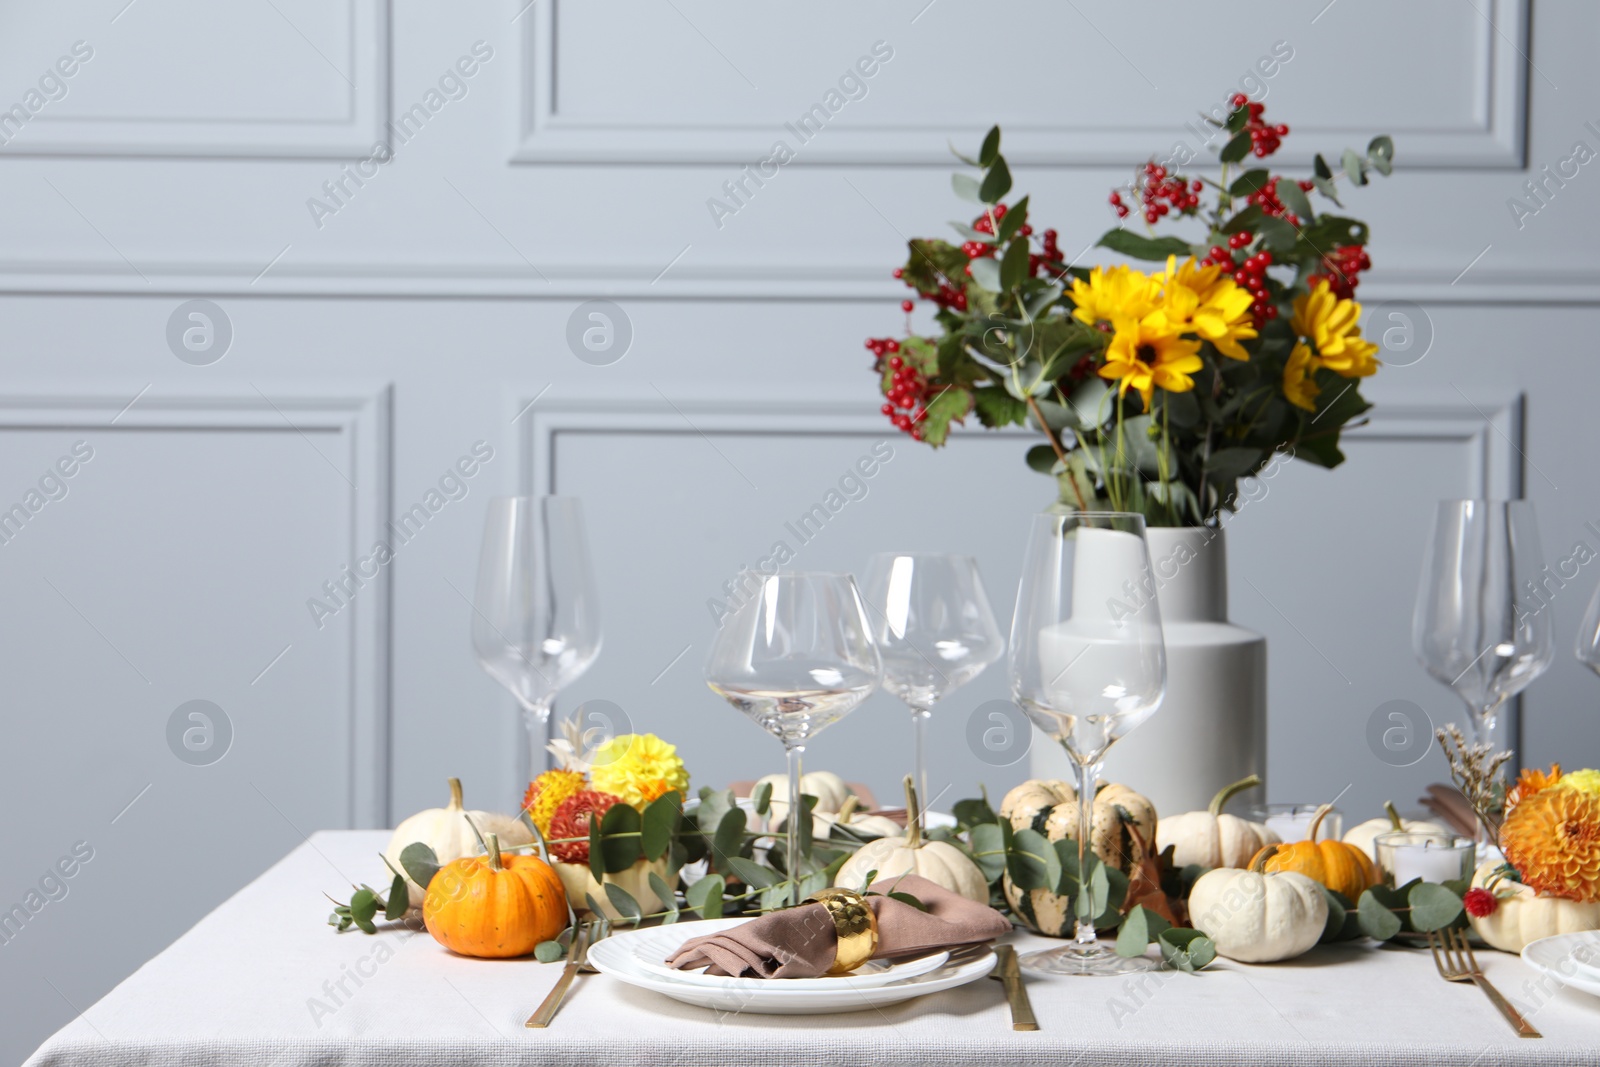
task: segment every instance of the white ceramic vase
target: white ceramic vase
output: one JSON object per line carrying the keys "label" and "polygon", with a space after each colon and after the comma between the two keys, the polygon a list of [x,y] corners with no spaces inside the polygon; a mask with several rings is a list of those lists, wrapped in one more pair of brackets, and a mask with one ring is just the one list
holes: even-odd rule
{"label": "white ceramic vase", "polygon": [[[1161,815],[1204,809],[1219,789],[1253,773],[1266,778],[1266,638],[1228,622],[1225,532],[1219,530],[1155,527],[1146,531],[1166,643],[1167,692],[1157,713],[1116,743],[1106,758],[1101,780],[1125,783],[1150,799]],[[1071,764],[1064,751],[1036,735],[1029,760],[1034,777],[1073,779]],[[1265,800],[1264,789],[1254,800]]]}

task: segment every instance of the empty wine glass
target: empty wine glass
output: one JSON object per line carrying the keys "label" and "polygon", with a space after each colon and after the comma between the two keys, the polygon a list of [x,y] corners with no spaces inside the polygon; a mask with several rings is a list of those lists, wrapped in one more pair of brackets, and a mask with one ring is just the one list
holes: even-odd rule
{"label": "empty wine glass", "polygon": [[473,608],[472,639],[481,667],[521,703],[529,736],[529,775],[542,764],[549,710],[558,692],[579,677],[592,664],[601,647],[600,616],[580,501],[574,497],[492,497],[485,524]]}
{"label": "empty wine glass", "polygon": [[1537,583],[1545,570],[1531,501],[1445,500],[1438,505],[1413,619],[1413,643],[1416,656],[1430,674],[1453,690],[1467,705],[1476,742],[1492,742],[1499,709],[1545,670],[1553,660],[1552,622]]}
{"label": "empty wine glass", "polygon": [[[1034,724],[1063,746],[1077,768],[1078,872],[1087,870],[1093,802],[1100,765],[1111,745],[1154,713],[1164,697],[1166,681],[1164,642],[1142,516],[1136,514],[1076,512],[1035,516],[1031,526],[1010,639],[1009,671],[1013,696]],[[1089,892],[1076,900],[1076,936],[1072,946],[1022,956],[1022,963],[1033,970],[1063,975],[1113,975],[1148,969],[1154,964],[1144,957],[1125,959],[1097,942]]]}
{"label": "empty wine glass", "polygon": [[914,725],[914,777],[923,810],[934,801],[926,777],[927,726],[932,706],[953,690],[969,682],[1003,654],[1005,646],[988,601],[975,561],[969,556],[935,554],[885,553],[871,557],[864,589],[875,639],[883,661],[883,685],[910,708]]}
{"label": "empty wine glass", "polygon": [[1600,675],[1600,587],[1597,588],[1590,601],[1581,623],[1577,643],[1577,659]]}
{"label": "empty wine glass", "polygon": [[[710,688],[783,742],[787,752],[789,813],[802,812],[800,781],[802,756],[809,740],[859,705],[879,683],[883,669],[854,579],[848,574],[784,573],[763,578],[757,593],[726,618],[713,641],[704,676]],[[799,904],[800,861],[798,818],[790,814],[785,841],[791,904]]]}

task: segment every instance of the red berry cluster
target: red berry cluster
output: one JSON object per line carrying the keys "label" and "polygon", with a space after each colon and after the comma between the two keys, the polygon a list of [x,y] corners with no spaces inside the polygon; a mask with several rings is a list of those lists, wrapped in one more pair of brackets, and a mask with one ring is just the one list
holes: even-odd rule
{"label": "red berry cluster", "polygon": [[[1264,214],[1273,217],[1282,218],[1294,226],[1299,226],[1301,221],[1297,215],[1287,210],[1278,197],[1277,190],[1281,177],[1274,177],[1245,198],[1247,203],[1259,206]],[[1314,186],[1310,181],[1302,181],[1298,183],[1302,191],[1310,191]]]}
{"label": "red berry cluster", "polygon": [[1231,268],[1234,282],[1252,293],[1253,299],[1252,315],[1255,328],[1260,329],[1265,321],[1278,317],[1279,312],[1267,285],[1266,270],[1274,261],[1272,253],[1264,249],[1248,256],[1241,262],[1235,262],[1234,253],[1246,249],[1255,238],[1251,231],[1242,231],[1229,236],[1227,248],[1218,245],[1212,246],[1200,266],[1217,265]]}
{"label": "red berry cluster", "polygon": [[[1186,215],[1193,215],[1199,207],[1199,193],[1203,187],[1202,181],[1196,180],[1191,183],[1180,175],[1170,175],[1164,167],[1152,161],[1146,164],[1134,186],[1140,200],[1140,209],[1146,222],[1152,224],[1174,211]],[[1128,216],[1132,209],[1125,203],[1121,190],[1113,190],[1108,199],[1119,219]]]}
{"label": "red berry cluster", "polygon": [[1361,245],[1344,245],[1336,247],[1332,254],[1323,256],[1321,260],[1322,271],[1311,275],[1308,280],[1313,287],[1320,281],[1328,281],[1332,292],[1341,299],[1352,299],[1355,288],[1359,285],[1359,272],[1371,269],[1371,260]]}
{"label": "red berry cluster", "polygon": [[1289,127],[1285,125],[1269,125],[1262,121],[1264,105],[1257,102],[1250,102],[1244,93],[1235,93],[1231,100],[1232,107],[1236,110],[1241,107],[1248,107],[1249,118],[1244,129],[1249,133],[1252,144],[1252,152],[1258,158],[1263,158],[1276,152],[1281,144],[1281,139],[1289,134]]}
{"label": "red berry cluster", "polygon": [[[920,424],[928,417],[924,404],[930,391],[927,379],[897,355],[889,355],[888,366],[892,374],[886,402],[880,410],[899,429],[917,440],[922,438]],[[891,339],[873,339],[866,343],[881,359],[884,354],[899,351],[899,343]]]}

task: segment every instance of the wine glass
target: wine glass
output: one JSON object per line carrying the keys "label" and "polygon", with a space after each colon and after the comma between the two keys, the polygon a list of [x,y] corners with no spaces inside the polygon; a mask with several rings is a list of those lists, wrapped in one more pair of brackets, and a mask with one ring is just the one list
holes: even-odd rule
{"label": "wine glass", "polygon": [[1577,659],[1600,675],[1600,586],[1594,593],[1581,622],[1577,643]]}
{"label": "wine glass", "polygon": [[472,641],[482,668],[521,703],[529,736],[529,777],[542,764],[550,708],[558,692],[582,675],[596,658],[601,646],[600,614],[580,502],[576,497],[492,497],[484,528],[473,607]]}
{"label": "wine glass", "polygon": [[[1034,724],[1063,746],[1077,768],[1078,871],[1087,870],[1093,802],[1100,765],[1111,745],[1157,711],[1167,686],[1164,641],[1142,516],[1135,514],[1074,512],[1038,515],[1032,521],[1010,639],[1009,672],[1013,696]],[[1022,956],[1023,965],[1044,973],[1070,975],[1117,975],[1151,968],[1153,960],[1121,957],[1097,941],[1089,893],[1080,893],[1076,904],[1076,936],[1072,946]]]}
{"label": "wine glass", "polygon": [[724,619],[712,645],[704,675],[710,688],[783,742],[787,752],[789,813],[785,852],[791,904],[799,904],[800,840],[796,830],[802,810],[800,787],[801,763],[807,742],[828,726],[856,708],[881,681],[882,665],[855,581],[849,574],[781,573],[763,578],[758,591]]}
{"label": "wine glass", "polygon": [[1438,505],[1413,619],[1413,643],[1416,656],[1429,674],[1452,689],[1468,706],[1476,742],[1492,742],[1499,709],[1543,672],[1553,660],[1552,620],[1536,584],[1544,568],[1532,501],[1445,500]]}
{"label": "wine glass", "polygon": [[883,686],[910,707],[914,725],[914,776],[923,811],[933,802],[926,776],[927,726],[932,706],[953,690],[968,683],[1004,653],[1005,645],[987,599],[975,560],[968,556],[938,554],[880,553],[870,559],[864,592],[871,614],[873,634],[883,660]]}

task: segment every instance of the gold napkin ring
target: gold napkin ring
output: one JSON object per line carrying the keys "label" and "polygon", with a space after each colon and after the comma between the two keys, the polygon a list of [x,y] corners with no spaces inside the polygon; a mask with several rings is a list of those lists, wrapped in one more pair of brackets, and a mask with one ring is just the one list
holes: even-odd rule
{"label": "gold napkin ring", "polygon": [[837,939],[835,960],[826,974],[839,975],[850,973],[873,957],[879,942],[877,916],[862,894],[848,889],[828,888],[809,896],[806,901],[822,904],[834,923]]}

